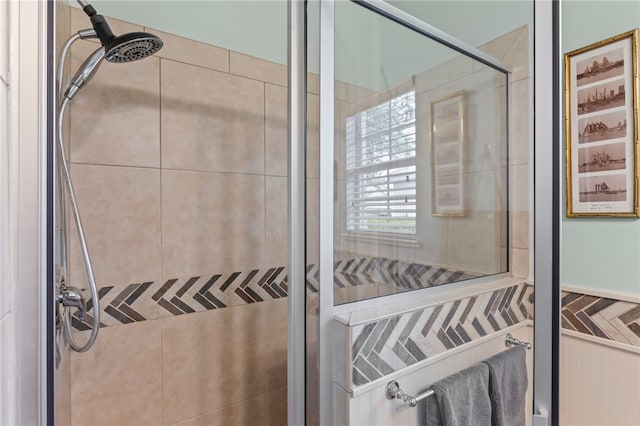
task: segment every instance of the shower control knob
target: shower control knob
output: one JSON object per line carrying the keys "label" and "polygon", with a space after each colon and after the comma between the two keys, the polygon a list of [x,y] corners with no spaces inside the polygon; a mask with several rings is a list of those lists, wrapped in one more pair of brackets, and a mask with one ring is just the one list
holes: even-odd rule
{"label": "shower control knob", "polygon": [[60,287],[57,297],[57,301],[63,305],[64,307],[77,308],[80,313],[79,317],[81,320],[85,320],[86,310],[87,312],[86,302],[80,291],[74,287]]}

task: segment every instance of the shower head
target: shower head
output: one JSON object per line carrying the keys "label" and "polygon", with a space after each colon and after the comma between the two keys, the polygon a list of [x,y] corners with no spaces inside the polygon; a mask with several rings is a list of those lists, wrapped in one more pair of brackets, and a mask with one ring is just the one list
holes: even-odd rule
{"label": "shower head", "polygon": [[136,32],[128,33],[118,36],[114,35],[104,17],[96,12],[96,10],[84,0],[77,0],[90,20],[95,31],[102,45],[105,49],[105,59],[110,62],[120,63],[125,62],[131,62],[137,60],[142,59],[155,53],[162,48],[163,44],[162,40],[155,35],[143,32]]}
{"label": "shower head", "polygon": [[119,63],[131,62],[142,59],[155,53],[162,48],[163,44],[162,40],[155,35],[143,32],[132,32],[115,37],[105,44],[105,59],[110,62]]}
{"label": "shower head", "polygon": [[89,16],[94,30],[83,30],[83,34],[77,33],[80,38],[98,37],[102,46],[86,59],[73,77],[69,86],[64,96],[70,100],[93,76],[96,72],[103,60],[115,63],[126,63],[142,59],[155,53],[162,48],[163,44],[162,40],[153,34],[142,32],[133,32],[115,36],[103,16],[98,14],[93,7],[83,0],[78,0],[84,11]]}

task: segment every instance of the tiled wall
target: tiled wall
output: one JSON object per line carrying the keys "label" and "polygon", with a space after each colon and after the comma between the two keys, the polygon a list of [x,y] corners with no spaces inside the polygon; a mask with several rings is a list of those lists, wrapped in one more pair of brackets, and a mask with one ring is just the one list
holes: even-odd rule
{"label": "tiled wall", "polygon": [[[286,299],[247,304],[236,291],[243,282],[236,282],[233,295],[242,305],[225,300],[225,309],[211,310],[178,317],[156,304],[165,313],[142,321],[127,309],[127,302],[154,283],[177,282],[172,295],[193,277],[224,275],[225,281],[237,271],[265,270],[286,264],[286,162],[287,140],[286,115],[287,67],[113,19],[108,20],[115,33],[145,30],[159,35],[166,44],[158,54],[139,62],[124,64],[103,63],[95,78],[73,99],[69,113],[71,170],[98,286],[110,290],[107,298],[122,294],[120,302],[110,299],[102,308],[133,316],[135,321],[118,321],[118,314],[104,315],[106,328],[101,329],[95,348],[83,354],[72,353],[71,418],[72,425],[125,424],[257,424],[286,424]],[[86,282],[75,231],[71,225],[69,283],[82,287]],[[83,41],[72,47],[71,68],[75,69],[99,44]],[[71,8],[71,31],[90,25],[82,12]],[[308,94],[312,103],[317,103],[317,92]],[[149,301],[159,289],[147,293]]]}
{"label": "tiled wall", "polygon": [[443,303],[437,303],[401,314],[349,326],[348,352],[351,365],[350,380],[340,385],[349,390],[366,384],[453,349],[464,345],[523,322],[532,319],[533,287],[522,282],[487,292],[483,292]]}
{"label": "tiled wall", "polygon": [[625,345],[635,346],[640,349],[640,303],[609,297],[595,296],[574,291],[563,291],[562,296],[562,315],[561,319],[563,329],[573,331],[591,337],[596,337]]}

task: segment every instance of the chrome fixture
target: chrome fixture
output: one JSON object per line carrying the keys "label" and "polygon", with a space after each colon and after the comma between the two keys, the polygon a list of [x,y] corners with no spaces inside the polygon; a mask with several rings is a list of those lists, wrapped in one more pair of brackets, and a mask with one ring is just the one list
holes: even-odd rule
{"label": "chrome fixture", "polygon": [[400,400],[411,407],[416,407],[418,402],[427,398],[435,394],[434,390],[430,389],[416,396],[413,396],[406,393],[401,389],[397,381],[390,381],[387,385],[386,392],[386,396],[388,400],[396,399]]}
{"label": "chrome fixture", "polygon": [[[77,0],[91,20],[93,28],[78,31],[67,40],[61,51],[58,67],[58,97],[62,93],[63,83],[63,75],[68,52],[75,41],[82,39],[99,38],[101,46],[87,58],[72,77],[60,101],[57,124],[58,128],[58,174],[60,181],[64,183],[71,207],[74,221],[78,234],[82,256],[87,276],[93,311],[91,319],[92,327],[90,335],[85,344],[81,345],[76,342],[71,332],[71,316],[70,309],[74,308],[78,310],[80,319],[84,320],[87,315],[87,305],[81,291],[74,287],[66,286],[65,277],[67,265],[67,242],[64,228],[60,232],[61,258],[56,273],[56,301],[64,307],[61,322],[70,345],[74,351],[85,352],[95,343],[100,324],[100,314],[99,299],[94,274],[68,165],[65,154],[63,133],[62,131],[66,107],[80,89],[86,85],[95,74],[103,60],[116,63],[124,63],[139,60],[156,53],[163,45],[163,41],[151,33],[135,32],[115,36],[103,16],[98,14],[93,7],[83,0]],[[64,206],[64,194],[61,187],[58,191],[60,206]],[[59,222],[63,228],[66,222],[64,218],[64,207]]]}
{"label": "chrome fixture", "polygon": [[524,349],[530,350],[532,347],[531,343],[523,341],[520,340],[514,337],[510,334],[507,334],[505,338],[505,345],[509,347],[512,346],[522,346],[526,348]]}
{"label": "chrome fixture", "polygon": [[[388,400],[399,399],[405,404],[411,407],[416,407],[417,403],[435,394],[435,390],[429,389],[415,396],[410,395],[403,391],[397,381],[393,380],[388,383],[386,389],[386,396]],[[505,335],[505,344],[507,347],[514,346],[523,346],[525,349],[530,350],[532,346],[529,342],[522,341],[514,337],[510,334]]]}

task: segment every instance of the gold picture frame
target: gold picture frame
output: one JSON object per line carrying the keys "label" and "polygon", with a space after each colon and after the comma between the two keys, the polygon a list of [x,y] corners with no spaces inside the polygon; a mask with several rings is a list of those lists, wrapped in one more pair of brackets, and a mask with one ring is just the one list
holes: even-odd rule
{"label": "gold picture frame", "polygon": [[465,176],[464,172],[465,138],[465,95],[464,91],[459,91],[449,95],[432,101],[430,105],[430,139],[431,173],[432,182],[431,189],[432,216],[465,216]]}
{"label": "gold picture frame", "polygon": [[636,29],[570,52],[564,55],[565,75],[565,113],[566,199],[567,217],[599,216],[612,217],[636,217],[640,215],[638,204],[638,64],[638,30]]}

